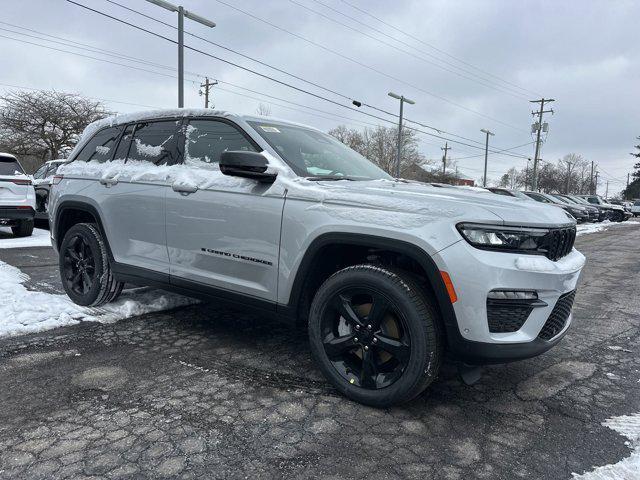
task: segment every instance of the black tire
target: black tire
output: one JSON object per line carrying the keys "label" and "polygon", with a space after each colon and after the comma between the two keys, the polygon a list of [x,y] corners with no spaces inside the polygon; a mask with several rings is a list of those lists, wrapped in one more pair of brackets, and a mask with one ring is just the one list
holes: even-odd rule
{"label": "black tire", "polygon": [[27,237],[32,235],[34,228],[34,219],[27,219],[25,220],[19,220],[17,224],[11,228],[14,236],[19,237]]}
{"label": "black tire", "polygon": [[[443,343],[439,321],[431,303],[416,280],[410,273],[382,266],[364,264],[349,267],[337,272],[324,282],[314,297],[310,311],[308,328],[312,355],[321,370],[334,387],[347,397],[364,404],[377,407],[385,407],[409,401],[425,390],[438,374],[442,357]],[[391,335],[384,328],[384,322],[395,321],[395,334]],[[397,356],[388,347],[402,347]],[[346,321],[347,316],[354,314],[358,318],[354,321]],[[372,311],[384,312],[373,316],[382,320],[371,319]],[[338,354],[335,349],[337,345],[346,352]],[[371,322],[375,324],[371,330],[367,328]],[[376,308],[377,302],[385,306]],[[358,359],[362,366],[358,372]],[[363,314],[362,306],[369,311]],[[370,293],[370,304],[366,299]],[[345,310],[344,304],[351,308]],[[389,340],[397,342],[392,345]]]}
{"label": "black tire", "polygon": [[62,283],[66,292],[74,303],[84,306],[98,306],[115,300],[120,294],[124,284],[115,280],[111,270],[105,241],[95,225],[87,223],[81,223],[73,226],[67,231],[61,243],[59,257],[59,266]]}

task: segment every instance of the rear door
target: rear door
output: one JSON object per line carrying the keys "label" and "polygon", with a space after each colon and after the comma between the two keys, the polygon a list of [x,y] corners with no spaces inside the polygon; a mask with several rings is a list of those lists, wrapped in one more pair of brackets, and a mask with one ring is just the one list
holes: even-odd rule
{"label": "rear door", "polygon": [[204,289],[211,287],[241,293],[264,300],[276,301],[277,275],[280,229],[284,198],[283,190],[253,180],[224,176],[220,173],[218,165],[222,152],[239,150],[256,151],[262,150],[237,126],[225,119],[191,119],[186,127],[185,166],[194,183],[179,183],[167,191],[167,242],[171,265],[171,283],[197,289],[199,284]]}
{"label": "rear door", "polygon": [[177,140],[180,133],[181,120],[158,120],[139,123],[127,126],[118,145],[111,166],[104,171],[96,187],[100,192],[102,214],[114,259],[119,263],[167,275],[169,271],[169,261],[166,243],[165,216],[165,195],[170,186],[167,168],[181,161]]}

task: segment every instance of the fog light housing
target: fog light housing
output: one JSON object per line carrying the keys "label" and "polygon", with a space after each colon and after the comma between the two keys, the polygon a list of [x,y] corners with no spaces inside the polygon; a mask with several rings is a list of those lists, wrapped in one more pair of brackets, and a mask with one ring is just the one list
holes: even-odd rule
{"label": "fog light housing", "polygon": [[538,296],[536,291],[526,290],[493,290],[487,293],[487,299],[498,300],[537,300]]}

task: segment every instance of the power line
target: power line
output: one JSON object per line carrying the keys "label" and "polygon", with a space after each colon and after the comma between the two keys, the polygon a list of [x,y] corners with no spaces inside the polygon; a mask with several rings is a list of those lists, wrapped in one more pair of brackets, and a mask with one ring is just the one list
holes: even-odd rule
{"label": "power line", "polygon": [[[226,47],[201,36],[192,33],[185,30],[186,34],[210,44],[272,69],[308,84],[347,100],[356,106],[360,105],[397,118],[397,114],[356,99],[352,96],[347,95],[308,80],[267,63],[233,49]],[[114,0],[104,0],[126,10],[171,28],[177,30],[175,26],[139,11],[126,6]],[[439,129],[422,122],[406,118],[405,120],[425,128],[433,130],[441,134],[451,135],[465,140],[481,144],[482,142]]]}
{"label": "power line", "polygon": [[[188,45],[184,45],[185,48],[230,65],[249,72],[261,77],[275,82],[279,84],[328,102],[358,113],[389,123],[396,123],[388,119],[359,110],[356,110],[338,102],[272,77],[270,76],[222,58],[199,49]],[[71,0],[66,1],[103,16],[145,32],[174,44],[178,43],[174,40],[160,34],[105,13]],[[439,135],[423,131],[414,127],[406,127],[409,129],[426,135],[479,149],[483,147],[458,141]],[[521,155],[510,155],[516,157],[524,157]],[[70,54],[76,52],[66,52]]]}
{"label": "power line", "polygon": [[346,0],[341,0],[341,1],[355,10],[367,16],[408,37],[438,52],[471,68],[521,90],[532,94],[539,97],[542,96],[535,92],[519,86],[491,73],[448,53],[445,51],[395,26]]}
{"label": "power line", "polygon": [[[438,64],[414,53],[403,49],[399,47],[361,30],[355,28],[347,24],[337,20],[295,0],[289,0],[289,2],[343,27],[362,35],[405,54],[465,79],[478,83],[482,85],[513,96],[522,99],[527,99],[528,97],[521,93],[508,90],[503,87],[490,84],[482,79],[477,79],[464,75],[459,72]],[[318,0],[313,0],[317,3],[331,10],[356,22],[371,28],[378,33],[395,41],[412,48],[414,47],[383,32],[360,22],[356,19],[345,14]],[[431,55],[418,50],[420,52],[437,59],[443,61]],[[448,64],[456,68],[461,68],[452,64]],[[464,72],[471,73],[467,71],[463,69]]]}
{"label": "power line", "polygon": [[[378,69],[323,45],[294,32],[288,30],[280,26],[226,2],[222,0],[214,0],[217,2],[252,18],[297,38],[305,42],[342,58],[385,77],[403,84],[428,95],[464,110],[516,130],[525,131],[525,130],[482,113],[450,100],[442,96],[429,91],[395,76],[389,74]],[[73,0],[66,0],[71,2]]]}

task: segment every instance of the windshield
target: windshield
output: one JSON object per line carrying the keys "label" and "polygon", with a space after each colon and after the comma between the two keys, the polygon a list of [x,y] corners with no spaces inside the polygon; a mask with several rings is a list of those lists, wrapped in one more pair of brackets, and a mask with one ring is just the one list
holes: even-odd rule
{"label": "windshield", "polygon": [[0,175],[4,175],[11,176],[18,174],[24,174],[23,170],[19,163],[14,159],[6,157],[0,157]]}
{"label": "windshield", "polygon": [[391,179],[392,177],[364,157],[327,134],[311,129],[266,121],[262,122],[250,121],[249,123],[256,131],[287,163],[298,175],[305,177],[316,178],[362,180]]}

